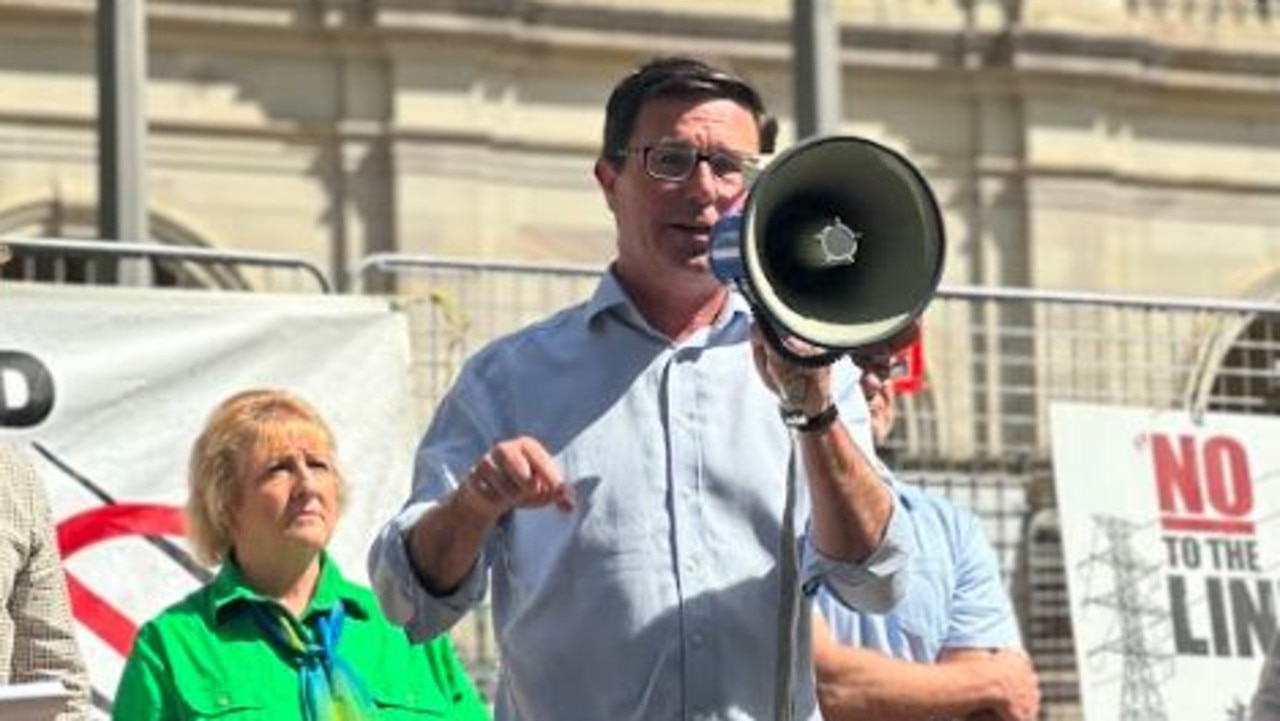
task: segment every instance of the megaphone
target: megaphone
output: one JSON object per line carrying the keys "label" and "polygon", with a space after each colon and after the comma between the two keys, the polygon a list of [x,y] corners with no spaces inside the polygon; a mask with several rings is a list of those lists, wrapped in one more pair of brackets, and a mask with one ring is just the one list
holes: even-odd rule
{"label": "megaphone", "polygon": [[795,337],[823,351],[820,362],[829,362],[837,356],[890,348],[912,331],[940,284],[945,250],[942,214],[922,173],[902,154],[870,140],[854,136],[832,135],[810,138],[777,155],[753,181],[741,211],[727,215],[712,229],[710,269],[723,282],[737,285],[770,327],[765,335]]}

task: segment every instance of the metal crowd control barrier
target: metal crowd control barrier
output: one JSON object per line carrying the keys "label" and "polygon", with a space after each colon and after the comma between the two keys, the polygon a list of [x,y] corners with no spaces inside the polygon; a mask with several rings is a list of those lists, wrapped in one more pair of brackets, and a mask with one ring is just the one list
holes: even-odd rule
{"label": "metal crowd control barrier", "polygon": [[390,292],[398,306],[409,314],[413,365],[412,369],[417,417],[424,427],[434,407],[464,361],[478,346],[554,310],[580,301],[590,293],[600,275],[600,268],[569,265],[543,265],[515,262],[485,262],[396,254],[375,254],[367,257],[350,275],[350,287],[356,290],[375,288]]}
{"label": "metal crowd control barrier", "polygon": [[[1202,413],[1206,410],[1276,414],[1280,406],[1280,305],[999,288],[943,287],[924,318],[925,389],[901,400],[900,420],[891,439],[892,464],[904,479],[943,493],[978,513],[996,549],[1030,650],[1042,677],[1045,719],[1079,719],[1079,692],[1049,452],[1048,408],[1053,401],[1064,400]],[[489,340],[590,296],[601,269],[502,263],[410,256],[375,256],[357,270],[362,283],[393,289],[392,297],[409,316],[413,337],[413,368],[419,420],[423,425],[462,362]],[[496,654],[481,613],[477,633],[464,637],[463,654],[486,681]]]}
{"label": "metal crowd control barrier", "polygon": [[[146,243],[55,238],[0,237],[0,246],[7,246],[13,258],[5,269],[5,277],[62,283],[113,284],[130,274],[122,263],[145,263],[141,273],[150,277],[147,284],[166,286],[232,290],[282,290],[275,282],[275,272],[286,272],[310,280],[321,293],[332,293],[332,285],[325,273],[313,263],[296,257],[280,254]],[[292,290],[300,290],[296,283]]]}

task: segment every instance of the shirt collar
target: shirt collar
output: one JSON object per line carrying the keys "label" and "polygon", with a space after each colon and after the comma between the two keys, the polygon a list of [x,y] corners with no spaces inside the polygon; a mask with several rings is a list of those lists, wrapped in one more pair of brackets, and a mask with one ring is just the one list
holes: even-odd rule
{"label": "shirt collar", "polygon": [[588,324],[594,322],[597,317],[608,312],[614,308],[631,308],[631,302],[610,267],[601,277],[593,294],[586,304],[585,313],[585,319]]}
{"label": "shirt collar", "polygon": [[[601,316],[615,310],[619,317],[647,329],[649,326],[618,280],[611,266],[602,276],[592,296],[586,304],[584,319],[587,324],[592,324]],[[744,296],[735,287],[730,293],[726,305],[712,326],[712,330],[719,330],[726,327],[740,316],[750,316],[751,308]]]}
{"label": "shirt collar", "polygon": [[[306,617],[317,611],[327,611],[341,601],[347,615],[362,619],[370,617],[372,612],[367,603],[355,592],[356,588],[345,579],[327,552],[322,552],[320,561],[321,569],[315,592],[304,615]],[[226,619],[226,611],[243,603],[266,603],[275,601],[263,595],[248,585],[238,564],[232,559],[228,558],[215,578],[210,582],[209,591],[213,617],[220,622]]]}

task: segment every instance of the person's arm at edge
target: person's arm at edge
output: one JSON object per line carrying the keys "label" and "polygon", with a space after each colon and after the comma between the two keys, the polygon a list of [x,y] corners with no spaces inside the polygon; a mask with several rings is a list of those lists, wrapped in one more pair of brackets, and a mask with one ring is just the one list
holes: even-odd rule
{"label": "person's arm at edge", "polygon": [[61,682],[71,695],[66,712],[58,718],[80,718],[88,713],[91,688],[85,664],[75,636],[66,581],[52,523],[52,516],[42,488],[32,472],[31,516],[33,523],[32,554],[20,578],[15,580],[10,606],[13,617],[14,659],[34,659],[36,667],[15,670],[13,682],[55,679]]}

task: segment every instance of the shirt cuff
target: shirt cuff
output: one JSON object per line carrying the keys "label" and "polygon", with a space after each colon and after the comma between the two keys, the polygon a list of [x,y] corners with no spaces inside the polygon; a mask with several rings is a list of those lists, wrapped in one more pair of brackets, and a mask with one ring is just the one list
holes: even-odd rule
{"label": "shirt cuff", "polygon": [[409,504],[383,527],[370,549],[368,563],[371,583],[387,619],[405,627],[411,639],[417,642],[427,640],[447,631],[482,600],[487,590],[487,550],[483,550],[476,564],[455,591],[445,596],[434,596],[426,590],[411,562],[407,546],[410,533],[418,521],[438,503],[434,502],[417,502]]}
{"label": "shirt cuff", "polygon": [[811,596],[817,591],[819,583],[824,583],[839,600],[854,610],[871,614],[887,614],[905,595],[909,578],[907,566],[910,557],[916,550],[914,529],[909,515],[901,506],[901,501],[897,493],[891,493],[893,504],[883,540],[870,556],[861,562],[854,563],[839,560],[822,553],[813,542],[812,534],[806,534],[804,584],[805,593]]}

